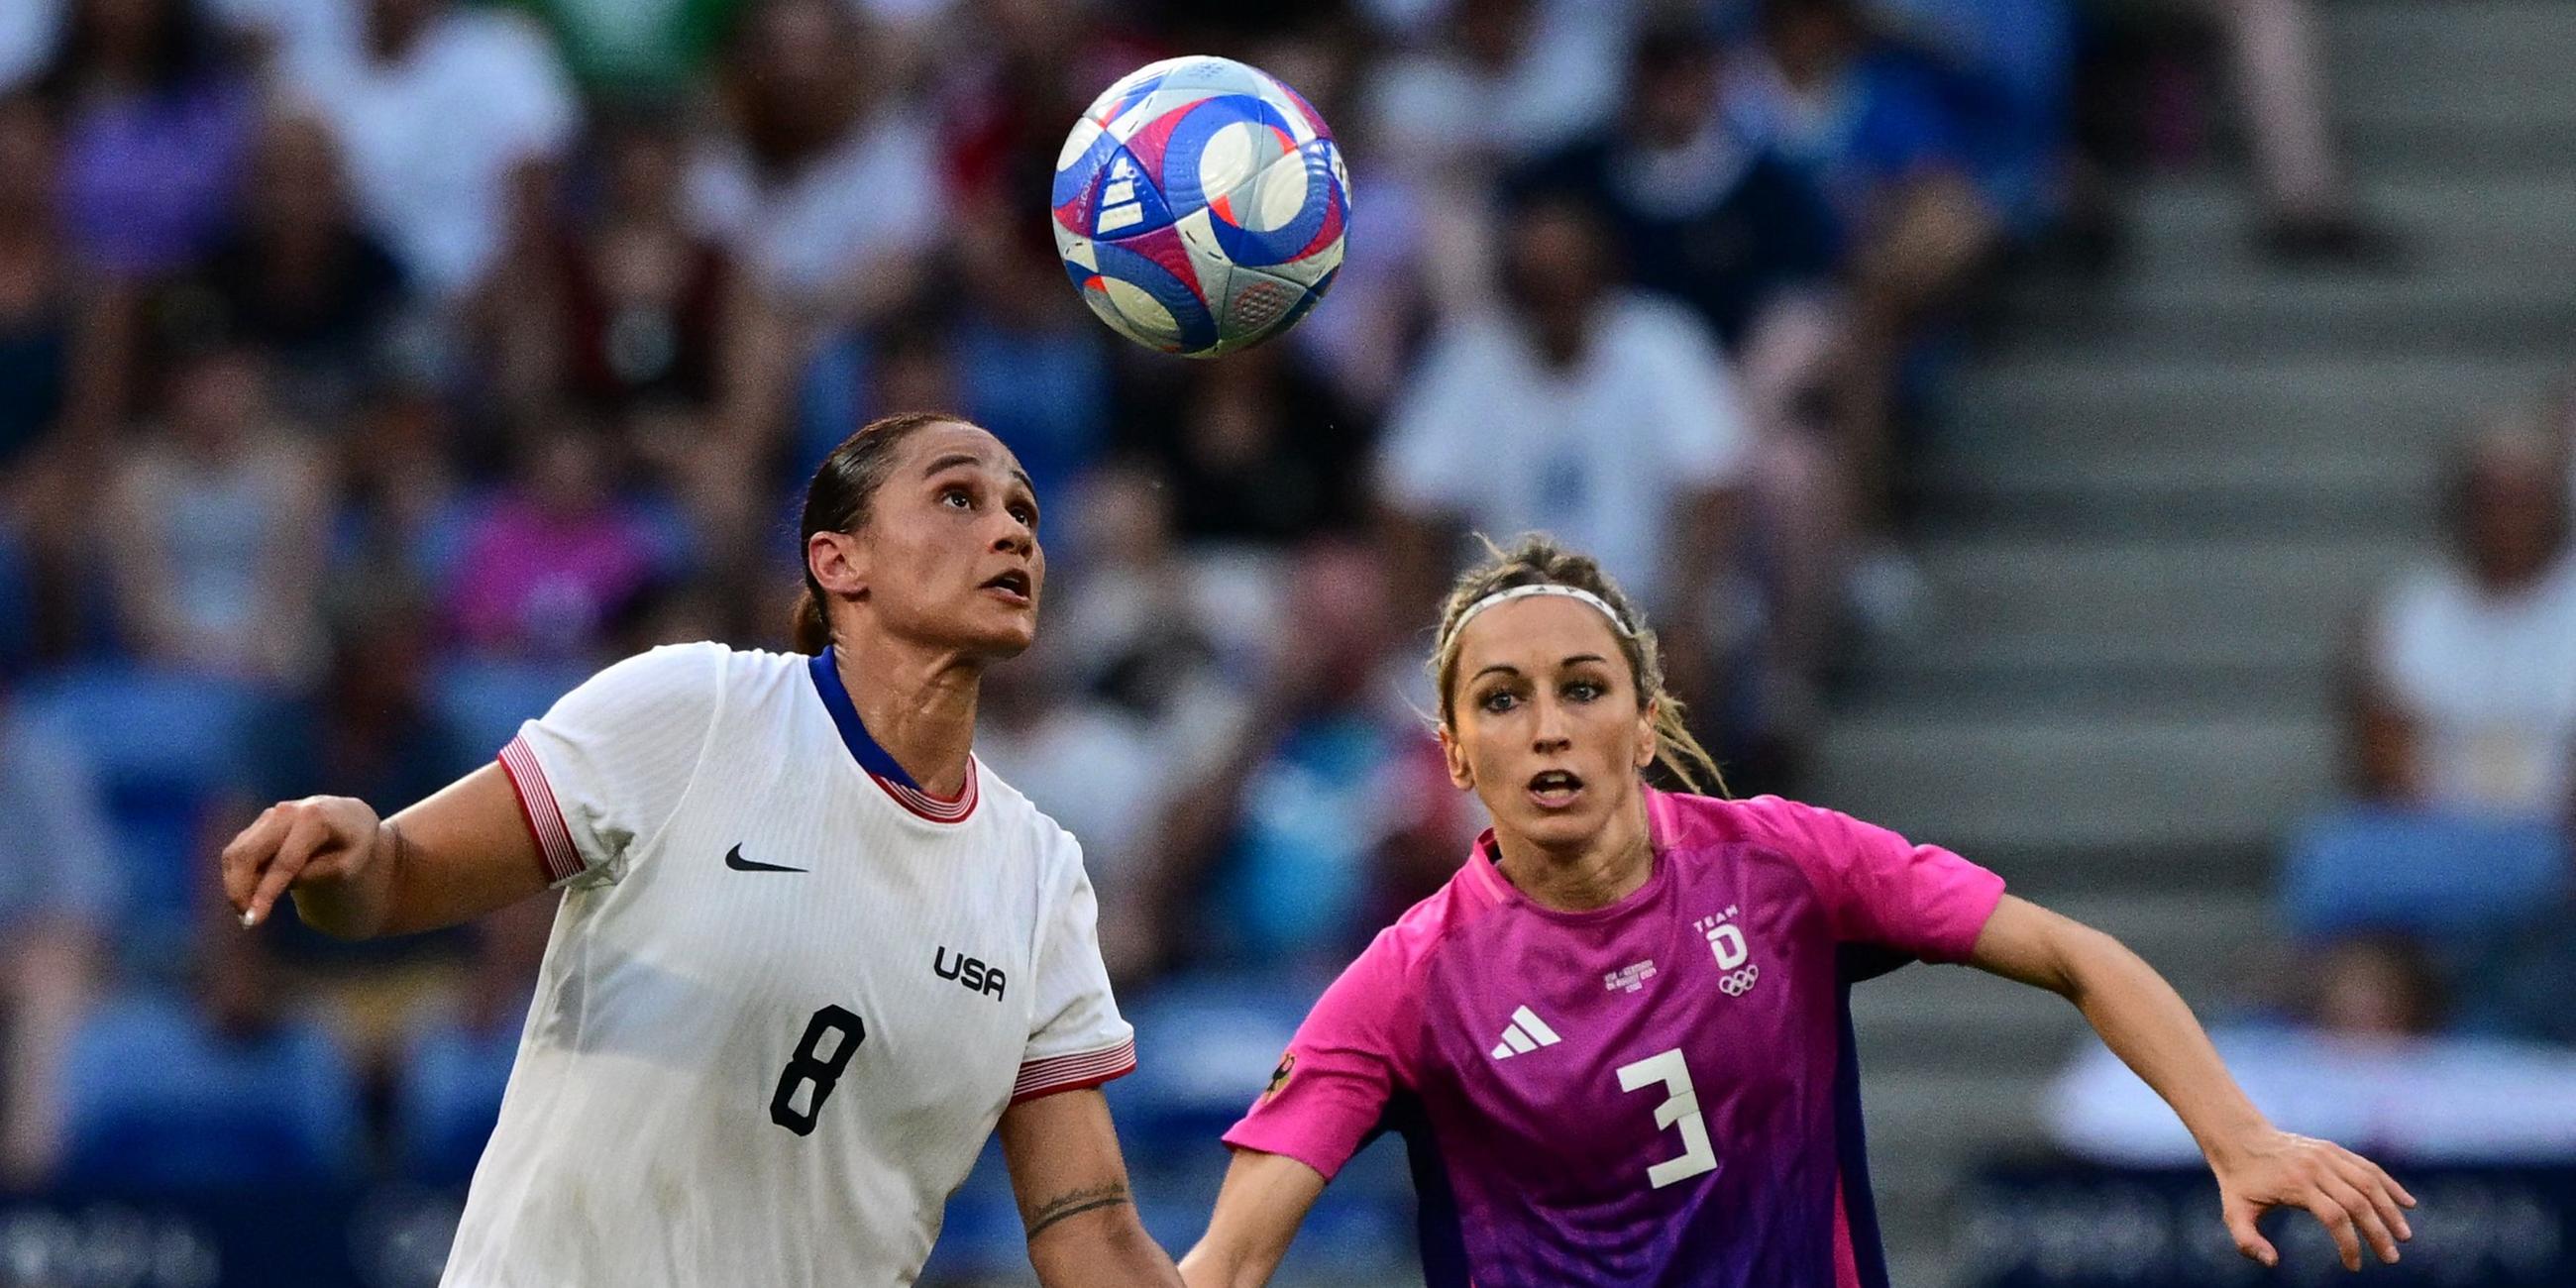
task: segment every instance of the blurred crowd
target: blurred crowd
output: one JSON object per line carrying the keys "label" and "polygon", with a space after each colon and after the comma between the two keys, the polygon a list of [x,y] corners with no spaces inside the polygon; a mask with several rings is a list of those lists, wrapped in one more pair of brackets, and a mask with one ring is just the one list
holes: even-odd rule
{"label": "blurred crowd", "polygon": [[[489,1126],[547,907],[393,945],[335,945],[281,923],[244,936],[212,905],[211,854],[260,802],[325,792],[399,809],[492,755],[522,720],[608,660],[672,639],[781,648],[797,577],[792,504],[815,461],[876,413],[949,407],[999,433],[1038,484],[1052,572],[1040,647],[989,677],[979,755],[1084,838],[1122,997],[1227,968],[1307,981],[1446,876],[1477,821],[1440,773],[1420,667],[1437,592],[1473,541],[1541,527],[1601,556],[1663,630],[1672,679],[1739,792],[1790,788],[1853,639],[1902,626],[1924,593],[1898,538],[1908,448],[1991,283],[2028,259],[2116,264],[2122,168],[2197,155],[2200,88],[2233,87],[2253,146],[2248,238],[2284,262],[2384,264],[2404,249],[2353,205],[2332,151],[2304,0],[1711,0],[1371,0],[1255,7],[1034,0],[21,0],[0,6],[0,819],[0,1165],[7,1180],[463,1173]],[[1086,314],[1054,259],[1044,198],[1063,134],[1094,93],[1147,60],[1186,51],[1241,56],[1299,88],[1337,129],[1355,177],[1351,254],[1327,301],[1284,341],[1201,365],[1127,346]],[[2353,744],[2365,796],[2394,813],[2464,805],[2559,818],[2576,780],[2576,588],[2566,561],[2565,409],[2550,439],[2529,426],[2482,440],[2453,493],[2459,557],[2397,589],[2361,638]],[[256,1149],[168,1148],[169,1125],[230,1115]],[[2499,1023],[2568,1024],[2537,975],[2529,1003],[2497,1000]]]}

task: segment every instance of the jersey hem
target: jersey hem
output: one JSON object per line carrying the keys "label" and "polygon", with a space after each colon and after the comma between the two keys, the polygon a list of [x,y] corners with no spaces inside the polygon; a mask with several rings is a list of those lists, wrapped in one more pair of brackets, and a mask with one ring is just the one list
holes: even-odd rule
{"label": "jersey hem", "polygon": [[1349,1161],[1349,1154],[1334,1162],[1327,1157],[1327,1151],[1316,1149],[1302,1142],[1265,1142],[1239,1125],[1220,1136],[1221,1143],[1233,1150],[1272,1154],[1291,1159],[1316,1171],[1329,1184]]}
{"label": "jersey hem", "polygon": [[582,873],[588,867],[563,820],[542,765],[522,734],[505,746],[497,757],[512,785],[521,816],[538,846],[540,863],[551,886]]}
{"label": "jersey hem", "polygon": [[1043,1059],[1023,1064],[1009,1101],[1013,1104],[1055,1093],[1099,1086],[1134,1071],[1137,1064],[1132,1036],[1117,1045],[1097,1051]]}
{"label": "jersey hem", "polygon": [[1959,925],[1942,927],[1943,941],[1932,946],[1932,951],[1920,954],[1920,959],[1930,964],[1966,964],[1974,955],[1976,945],[2007,892],[2007,884],[1999,874],[1980,869],[1984,874],[1983,888],[1975,896],[1974,912],[1960,919]]}

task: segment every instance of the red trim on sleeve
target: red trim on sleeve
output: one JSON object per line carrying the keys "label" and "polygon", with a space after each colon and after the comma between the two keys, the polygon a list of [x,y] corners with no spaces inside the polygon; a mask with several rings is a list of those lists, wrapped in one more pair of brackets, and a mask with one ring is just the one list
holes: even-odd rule
{"label": "red trim on sleeve", "polygon": [[587,866],[569,833],[540,762],[522,737],[514,738],[497,756],[514,788],[522,816],[538,846],[540,862],[550,885],[567,879],[583,871]]}
{"label": "red trim on sleeve", "polygon": [[1022,1065],[1010,1099],[1012,1104],[1065,1091],[1095,1087],[1132,1072],[1136,1066],[1133,1036],[1112,1047],[1096,1051],[1030,1061]]}

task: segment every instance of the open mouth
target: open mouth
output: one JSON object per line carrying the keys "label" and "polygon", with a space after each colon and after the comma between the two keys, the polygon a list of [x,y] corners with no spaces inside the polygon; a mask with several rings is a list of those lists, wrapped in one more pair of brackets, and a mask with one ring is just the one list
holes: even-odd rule
{"label": "open mouth", "polygon": [[1532,801],[1544,809],[1563,809],[1572,805],[1583,790],[1583,783],[1579,776],[1565,770],[1554,769],[1537,773],[1529,781],[1527,790]]}
{"label": "open mouth", "polygon": [[993,591],[1012,602],[1024,605],[1031,601],[1031,582],[1028,574],[1025,570],[1013,569],[990,578],[980,585],[982,589]]}

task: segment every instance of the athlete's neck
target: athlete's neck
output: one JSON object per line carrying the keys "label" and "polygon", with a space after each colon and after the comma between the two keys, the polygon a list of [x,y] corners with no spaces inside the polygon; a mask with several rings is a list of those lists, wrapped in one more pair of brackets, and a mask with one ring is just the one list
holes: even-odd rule
{"label": "athlete's neck", "polygon": [[952,650],[926,650],[894,640],[845,630],[833,648],[838,675],[870,737],[927,793],[943,799],[963,791],[975,726],[982,662]]}
{"label": "athlete's neck", "polygon": [[1520,834],[1497,827],[1498,871],[1536,904],[1561,911],[1585,911],[1609,906],[1635,892],[1651,877],[1654,863],[1644,793],[1638,788],[1615,810],[1602,828],[1573,847],[1548,847]]}

